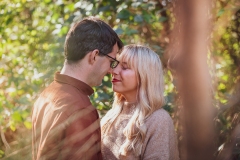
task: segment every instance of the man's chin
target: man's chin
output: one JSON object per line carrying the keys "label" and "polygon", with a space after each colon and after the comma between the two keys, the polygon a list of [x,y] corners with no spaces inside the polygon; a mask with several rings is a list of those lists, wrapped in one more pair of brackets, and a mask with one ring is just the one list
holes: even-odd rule
{"label": "man's chin", "polygon": [[102,85],[102,81],[100,82],[99,83],[95,85],[97,87]]}
{"label": "man's chin", "polygon": [[104,77],[103,79],[102,77],[102,80],[98,82],[97,81],[95,87],[102,86],[103,82]]}

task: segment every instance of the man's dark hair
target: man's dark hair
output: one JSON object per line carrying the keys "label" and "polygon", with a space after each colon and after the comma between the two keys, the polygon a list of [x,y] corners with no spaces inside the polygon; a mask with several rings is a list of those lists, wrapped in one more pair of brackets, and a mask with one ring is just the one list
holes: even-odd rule
{"label": "man's dark hair", "polygon": [[113,51],[113,46],[117,43],[119,50],[122,49],[123,45],[122,41],[119,38],[115,31],[107,24],[103,21],[97,18],[93,17],[88,17],[90,18],[86,18],[79,22],[74,25],[69,31],[66,37],[64,48],[65,55],[65,59],[66,59],[70,62],[75,62],[84,58],[87,53],[94,50],[94,49],[98,49],[100,53],[98,54],[102,55],[104,54],[108,54]]}

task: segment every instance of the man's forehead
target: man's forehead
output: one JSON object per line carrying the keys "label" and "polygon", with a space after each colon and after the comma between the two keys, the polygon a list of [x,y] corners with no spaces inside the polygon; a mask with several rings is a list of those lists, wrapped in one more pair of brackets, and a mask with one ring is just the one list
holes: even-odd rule
{"label": "man's forehead", "polygon": [[109,54],[115,55],[119,54],[119,48],[117,44],[116,43],[113,47],[112,52]]}
{"label": "man's forehead", "polygon": [[117,55],[118,52],[119,54],[119,48],[117,44],[118,43],[116,43],[113,48],[113,49]]}

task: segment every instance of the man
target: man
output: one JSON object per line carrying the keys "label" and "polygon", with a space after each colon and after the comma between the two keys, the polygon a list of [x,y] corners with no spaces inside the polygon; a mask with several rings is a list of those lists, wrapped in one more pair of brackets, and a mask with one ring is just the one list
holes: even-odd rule
{"label": "man", "polygon": [[92,87],[100,85],[104,76],[120,63],[116,60],[116,55],[123,45],[117,34],[113,31],[111,27],[101,20],[93,17],[89,17],[75,24],[69,31],[66,37],[64,49],[65,51],[65,62],[61,72],[55,73],[54,81],[43,91],[35,103],[32,114],[32,133],[33,137],[32,141],[33,149],[33,160],[55,160],[59,159],[64,160],[93,159],[95,160],[102,159],[100,148],[100,126],[98,113],[91,103],[89,97],[93,92]]}

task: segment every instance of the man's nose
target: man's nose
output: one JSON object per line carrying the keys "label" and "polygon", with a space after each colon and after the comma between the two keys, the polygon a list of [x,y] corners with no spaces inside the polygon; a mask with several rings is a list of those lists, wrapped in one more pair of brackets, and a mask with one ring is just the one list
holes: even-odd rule
{"label": "man's nose", "polygon": [[120,65],[116,66],[118,67],[112,69],[111,74],[115,75],[119,74],[119,73],[121,69]]}

